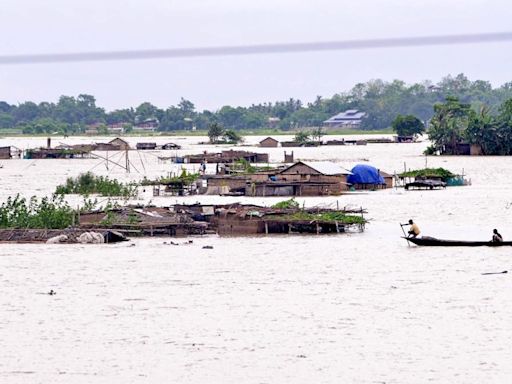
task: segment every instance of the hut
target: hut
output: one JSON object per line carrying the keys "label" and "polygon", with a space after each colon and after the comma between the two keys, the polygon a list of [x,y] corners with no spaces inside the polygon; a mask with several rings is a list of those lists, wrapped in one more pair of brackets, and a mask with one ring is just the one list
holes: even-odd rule
{"label": "hut", "polygon": [[244,151],[232,150],[227,150],[220,153],[211,153],[205,152],[202,154],[187,155],[183,157],[184,163],[200,163],[204,162],[213,163],[230,163],[242,160],[244,160],[250,163],[269,163],[269,155],[265,153],[260,153]]}
{"label": "hut", "polygon": [[154,142],[144,142],[142,143],[137,143],[136,145],[136,149],[139,150],[155,150],[157,146],[158,145]]}
{"label": "hut", "polygon": [[268,147],[266,148],[274,147],[278,147],[279,143],[279,141],[271,137],[267,137],[259,142],[259,146],[262,147]]}
{"label": "hut", "polygon": [[304,162],[300,161],[268,177],[266,181],[255,180],[248,182],[246,188],[246,195],[253,196],[313,196],[338,195],[347,189],[347,177],[351,173],[333,162]]}
{"label": "hut", "polygon": [[0,147],[0,159],[4,159],[21,158],[22,151],[18,148],[13,146],[7,146],[3,147]]}
{"label": "hut", "polygon": [[126,141],[118,137],[109,142],[108,144],[110,144],[115,145],[119,147],[119,150],[127,150],[131,149],[129,143]]}
{"label": "hut", "polygon": [[358,164],[352,168],[351,172],[352,174],[348,176],[347,181],[351,186],[351,188],[358,189],[381,189],[386,188],[390,185],[392,188],[392,175],[386,174],[388,181],[385,180],[383,174],[376,168],[372,166],[364,164]]}

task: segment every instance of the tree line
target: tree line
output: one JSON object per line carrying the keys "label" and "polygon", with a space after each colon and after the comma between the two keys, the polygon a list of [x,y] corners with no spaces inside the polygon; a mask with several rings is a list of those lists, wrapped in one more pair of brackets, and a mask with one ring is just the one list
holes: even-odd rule
{"label": "tree line", "polygon": [[485,105],[475,110],[469,103],[464,103],[455,97],[448,97],[444,103],[439,103],[434,106],[434,115],[430,121],[427,133],[432,146],[427,149],[427,153],[454,154],[452,155],[464,154],[463,145],[477,145],[483,155],[512,155],[512,98],[508,99],[499,106],[496,113],[492,113],[491,109]]}
{"label": "tree line", "polygon": [[287,130],[321,126],[323,121],[340,112],[350,109],[356,109],[367,112],[360,129],[372,130],[389,128],[398,115],[413,115],[423,122],[430,120],[434,114],[434,104],[443,103],[446,97],[453,97],[477,110],[485,106],[489,108],[489,113],[498,113],[499,106],[508,99],[512,98],[512,81],[495,88],[487,81],[479,80],[471,81],[463,73],[454,77],[448,76],[435,84],[429,81],[409,85],[399,80],[388,82],[379,79],[357,84],[349,91],[336,94],[329,98],[318,97],[312,102],[306,103],[292,98],[286,101],[267,102],[244,107],[224,106],[215,111],[198,111],[192,102],[182,98],[178,104],[165,109],[159,108],[149,102],[145,102],[136,107],[125,108],[108,112],[97,105],[94,96],[83,94],[76,96],[61,96],[56,103],[46,102],[36,103],[29,101],[14,105],[0,100],[0,128],[17,128],[26,133],[51,133],[56,132],[66,134],[83,133],[90,124],[124,124],[128,130],[138,123],[151,119],[157,119],[159,123],[158,131],[190,130],[194,127],[199,130],[206,130],[213,124],[217,124],[228,130],[275,128]]}

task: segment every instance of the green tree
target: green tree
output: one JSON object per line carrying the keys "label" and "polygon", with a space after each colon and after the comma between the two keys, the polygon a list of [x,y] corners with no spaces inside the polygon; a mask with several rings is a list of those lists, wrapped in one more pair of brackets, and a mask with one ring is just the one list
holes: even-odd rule
{"label": "green tree", "polygon": [[439,103],[434,106],[434,115],[431,120],[428,132],[428,138],[432,141],[435,148],[439,150],[443,150],[447,153],[458,154],[457,144],[462,143],[467,141],[467,130],[470,120],[474,117],[475,113],[468,104],[461,103],[457,97],[447,97],[445,103]]}
{"label": "green tree", "polygon": [[208,136],[210,141],[210,143],[214,144],[218,142],[220,137],[222,137],[224,133],[224,128],[218,124],[214,123],[209,126],[208,132]]}
{"label": "green tree", "polygon": [[233,130],[226,130],[223,134],[223,139],[228,143],[233,144],[237,144],[243,141],[243,137]]}
{"label": "green tree", "polygon": [[310,136],[309,132],[304,131],[301,131],[297,132],[294,138],[294,141],[301,144],[304,144],[310,141]]}
{"label": "green tree", "polygon": [[392,127],[395,132],[400,136],[416,136],[422,134],[425,129],[423,122],[416,117],[412,115],[398,115],[392,123]]}

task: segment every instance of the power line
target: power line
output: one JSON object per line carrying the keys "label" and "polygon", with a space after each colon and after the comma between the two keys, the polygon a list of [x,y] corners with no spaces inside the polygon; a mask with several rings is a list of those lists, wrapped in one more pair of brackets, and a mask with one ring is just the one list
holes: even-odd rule
{"label": "power line", "polygon": [[315,42],[249,45],[165,49],[114,51],[37,54],[0,55],[0,65],[54,63],[96,61],[114,61],[152,59],[166,59],[239,55],[296,53],[303,52],[351,50],[368,49],[385,49],[401,47],[413,47],[447,45],[476,44],[512,41],[512,32],[447,35],[354,40]]}

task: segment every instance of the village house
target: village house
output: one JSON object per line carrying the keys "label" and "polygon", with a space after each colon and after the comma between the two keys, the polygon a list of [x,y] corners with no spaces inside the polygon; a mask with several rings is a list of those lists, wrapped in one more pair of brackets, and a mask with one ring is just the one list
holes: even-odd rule
{"label": "village house", "polygon": [[159,126],[159,122],[157,119],[153,118],[154,119],[147,119],[141,122],[136,123],[133,127],[133,131],[136,132],[153,132],[157,130]]}
{"label": "village house", "polygon": [[279,143],[279,141],[271,137],[267,137],[259,142],[259,146],[262,147],[268,147],[266,148],[273,147],[278,147]]}
{"label": "village house", "polygon": [[265,153],[260,153],[244,151],[231,150],[227,150],[220,153],[211,153],[205,152],[201,154],[187,155],[183,157],[183,163],[200,163],[204,162],[211,163],[232,163],[237,161],[244,160],[250,163],[269,163],[269,155]]}
{"label": "village house", "polygon": [[131,148],[129,144],[126,140],[120,139],[122,138],[117,137],[109,142],[108,144],[114,145],[119,147],[119,150],[130,150]]}
{"label": "village house", "polygon": [[18,148],[13,146],[7,146],[3,147],[0,147],[0,159],[4,159],[21,158],[22,152],[23,151]]}
{"label": "village house", "polygon": [[364,164],[358,164],[351,169],[352,174],[348,176],[347,181],[349,184],[351,189],[364,190],[369,190],[392,188],[393,186],[393,176],[370,165]]}
{"label": "village house", "polygon": [[351,174],[349,171],[332,162],[304,162],[300,161],[272,175],[267,175],[267,180],[252,180],[247,183],[245,194],[249,196],[310,196],[339,195],[348,189],[347,180],[347,176]]}
{"label": "village house", "polygon": [[350,110],[343,112],[339,113],[324,121],[323,124],[325,127],[336,128],[357,128],[361,126],[362,120],[366,115],[364,112],[354,109]]}

